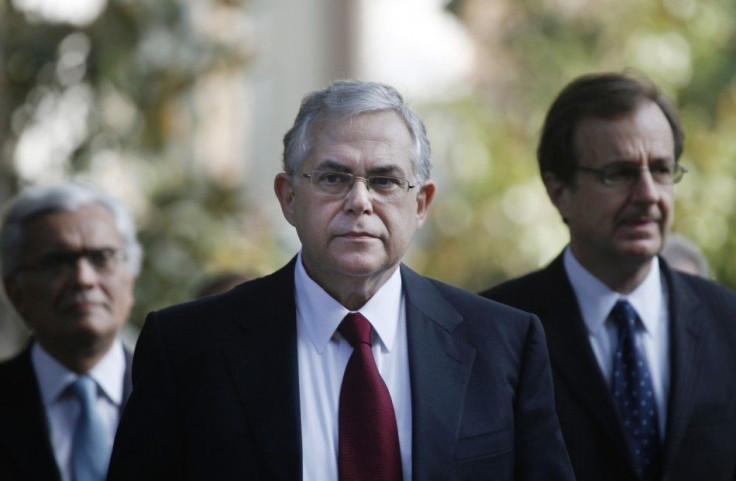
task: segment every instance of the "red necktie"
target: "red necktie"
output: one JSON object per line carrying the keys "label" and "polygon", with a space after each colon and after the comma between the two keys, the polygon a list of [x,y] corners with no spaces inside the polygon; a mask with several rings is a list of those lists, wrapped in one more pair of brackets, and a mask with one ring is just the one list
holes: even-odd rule
{"label": "red necktie", "polygon": [[348,362],[343,379],[340,395],[338,420],[339,426],[339,443],[338,468],[340,481],[402,481],[402,469],[396,420],[390,394],[377,369],[371,347],[371,326],[367,319],[358,313],[349,313],[337,329],[353,347],[353,352]]}

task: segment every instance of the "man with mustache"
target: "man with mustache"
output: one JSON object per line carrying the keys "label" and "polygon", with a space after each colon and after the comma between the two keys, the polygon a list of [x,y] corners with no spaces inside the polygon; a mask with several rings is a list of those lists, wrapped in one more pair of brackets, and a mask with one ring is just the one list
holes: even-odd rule
{"label": "man with mustache", "polygon": [[275,177],[274,188],[285,219],[295,227],[302,246],[297,256],[274,274],[239,285],[227,292],[149,314],[135,353],[134,390],[119,426],[108,480],[235,480],[371,481],[428,480],[567,480],[573,478],[554,412],[551,379],[541,326],[536,317],[421,276],[400,262],[415,233],[425,221],[436,189],[430,178],[430,148],[423,123],[394,88],[378,83],[339,81],[304,98],[294,125],[284,138],[284,171]]}
{"label": "man with mustache", "polygon": [[20,355],[0,365],[0,479],[5,481],[36,480],[63,481],[101,481],[105,479],[114,436],[123,406],[131,390],[130,355],[119,340],[119,331],[127,321],[134,299],[133,288],[140,266],[142,254],[132,217],[119,202],[92,188],[77,183],[66,183],[61,185],[27,188],[11,200],[3,218],[0,234],[0,254],[5,291],[15,309],[32,332],[31,343]]}
{"label": "man with mustache", "polygon": [[736,295],[715,283],[671,269],[659,255],[673,220],[674,186],[687,171],[678,162],[683,149],[683,135],[675,110],[651,83],[613,72],[578,77],[559,94],[547,114],[538,149],[538,161],[547,193],[569,229],[570,243],[548,267],[490,289],[482,295],[539,315],[544,326],[552,364],[558,417],[578,481],[691,480],[736,480]]}

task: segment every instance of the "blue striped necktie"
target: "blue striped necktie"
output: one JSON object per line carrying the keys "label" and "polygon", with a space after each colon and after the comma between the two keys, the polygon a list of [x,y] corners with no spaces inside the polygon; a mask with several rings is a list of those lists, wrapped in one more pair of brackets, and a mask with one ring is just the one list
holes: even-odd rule
{"label": "blue striped necktie", "polygon": [[624,426],[638,475],[644,480],[654,480],[658,477],[660,458],[660,444],[658,432],[657,406],[650,373],[644,358],[636,347],[635,332],[638,316],[632,305],[624,300],[619,300],[611,311],[611,316],[618,329],[618,347],[614,355],[612,383],[612,392],[614,400]]}
{"label": "blue striped necktie", "polygon": [[79,377],[70,387],[71,391],[76,397],[80,404],[80,414],[76,424],[73,439],[71,465],[72,481],[105,481],[112,445],[110,437],[96,408],[97,392],[97,385],[91,377],[84,375]]}

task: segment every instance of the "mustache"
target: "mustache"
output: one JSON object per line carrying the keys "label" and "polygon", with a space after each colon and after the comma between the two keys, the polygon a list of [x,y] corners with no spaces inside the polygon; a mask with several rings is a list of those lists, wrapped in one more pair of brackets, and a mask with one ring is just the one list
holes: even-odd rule
{"label": "mustache", "polygon": [[650,222],[658,222],[662,220],[663,216],[661,212],[657,211],[653,211],[651,212],[633,212],[627,213],[623,215],[619,218],[619,223],[627,223]]}
{"label": "mustache", "polygon": [[60,306],[63,308],[67,308],[79,304],[102,304],[106,302],[104,294],[98,291],[87,291],[83,292],[78,292],[64,296],[61,301]]}

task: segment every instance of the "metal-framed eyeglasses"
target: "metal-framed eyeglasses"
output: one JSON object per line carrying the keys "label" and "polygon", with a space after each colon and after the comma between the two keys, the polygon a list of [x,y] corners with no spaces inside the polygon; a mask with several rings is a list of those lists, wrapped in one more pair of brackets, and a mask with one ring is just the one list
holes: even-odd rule
{"label": "metal-framed eyeglasses", "polygon": [[376,175],[365,177],[355,175],[351,173],[320,170],[313,170],[299,175],[308,179],[315,191],[323,195],[337,198],[346,196],[352,189],[357,181],[363,182],[376,199],[386,201],[398,201],[410,190],[415,188],[417,184],[412,185],[409,180],[400,177],[383,175]]}
{"label": "metal-framed eyeglasses", "polygon": [[647,171],[655,183],[662,186],[667,186],[675,184],[682,180],[687,171],[687,169],[679,164],[654,164],[644,168],[635,163],[629,162],[620,162],[611,164],[599,169],[585,166],[576,166],[575,170],[595,176],[599,182],[608,187],[626,189],[631,188],[637,184],[640,180],[643,172]]}
{"label": "metal-framed eyeglasses", "polygon": [[98,274],[105,275],[113,273],[127,258],[126,254],[122,249],[107,247],[96,249],[83,249],[78,251],[64,250],[52,252],[45,255],[37,262],[33,264],[21,265],[18,271],[27,271],[52,276],[68,275],[76,270],[80,259],[85,259],[89,264]]}

